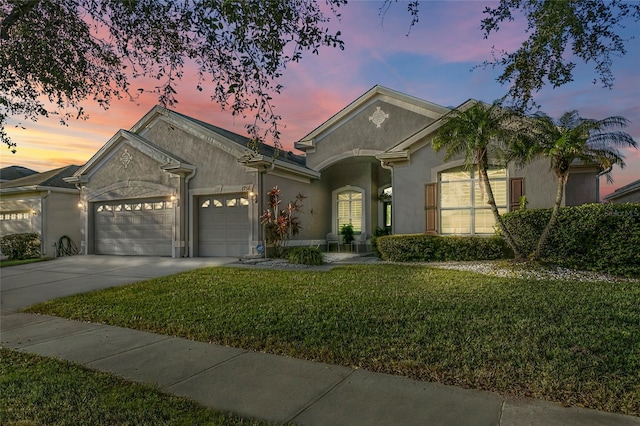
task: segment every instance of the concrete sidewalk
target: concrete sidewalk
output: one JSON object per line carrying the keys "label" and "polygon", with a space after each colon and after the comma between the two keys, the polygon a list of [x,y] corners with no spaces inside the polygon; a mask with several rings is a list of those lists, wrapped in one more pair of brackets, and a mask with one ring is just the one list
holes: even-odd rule
{"label": "concrete sidewalk", "polygon": [[[57,297],[54,293],[77,292],[87,287],[100,288],[157,274],[173,272],[185,267],[197,267],[203,265],[181,264],[180,260],[153,261],[100,258],[74,262],[56,260],[32,269],[19,267],[2,270],[2,315],[0,319],[0,339],[3,347],[72,361],[93,369],[114,373],[132,381],[156,384],[168,392],[192,399],[206,406],[248,417],[277,422],[290,421],[305,425],[640,425],[640,418],[577,408],[564,408],[557,404],[530,399],[512,400],[490,392],[469,390],[344,367],[214,345],[122,328],[16,312],[34,299]],[[22,276],[22,284],[8,278]],[[10,299],[5,309],[5,298],[8,294]],[[46,290],[36,297],[31,294]]]}

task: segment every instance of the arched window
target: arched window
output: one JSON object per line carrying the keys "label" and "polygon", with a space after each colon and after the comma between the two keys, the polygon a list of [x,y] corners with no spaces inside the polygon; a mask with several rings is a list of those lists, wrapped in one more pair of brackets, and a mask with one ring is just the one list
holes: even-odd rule
{"label": "arched window", "polygon": [[356,188],[337,190],[335,193],[336,199],[336,206],[335,215],[337,228],[335,232],[339,232],[342,226],[349,223],[353,225],[354,232],[358,234],[362,232],[363,222],[363,191]]}
{"label": "arched window", "polygon": [[[494,233],[495,220],[492,212],[480,177],[475,169],[459,167],[439,173],[440,219],[440,234],[490,234]],[[506,168],[489,168],[488,173],[496,205],[501,213],[507,212],[507,179]]]}

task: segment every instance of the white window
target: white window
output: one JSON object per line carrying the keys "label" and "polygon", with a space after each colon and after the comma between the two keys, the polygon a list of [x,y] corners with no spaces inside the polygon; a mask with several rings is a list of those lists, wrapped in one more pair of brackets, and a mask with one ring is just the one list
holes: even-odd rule
{"label": "white window", "polygon": [[[492,234],[495,230],[495,220],[488,202],[488,198],[480,177],[475,169],[464,168],[460,167],[439,173],[440,215],[440,233],[445,234]],[[488,174],[495,201],[500,213],[507,212],[507,179],[506,168],[490,168]]]}
{"label": "white window", "polygon": [[337,192],[336,218],[337,232],[339,232],[342,226],[348,224],[353,225],[354,233],[361,233],[363,224],[363,193],[357,190],[350,189]]}

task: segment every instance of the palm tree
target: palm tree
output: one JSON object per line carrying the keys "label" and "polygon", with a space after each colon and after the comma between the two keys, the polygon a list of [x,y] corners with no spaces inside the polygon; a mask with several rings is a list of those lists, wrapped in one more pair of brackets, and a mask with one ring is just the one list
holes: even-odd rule
{"label": "palm tree", "polygon": [[534,116],[532,124],[532,133],[535,137],[535,142],[532,146],[532,154],[549,159],[551,167],[558,179],[556,197],[551,216],[541,235],[535,251],[532,256],[533,260],[539,259],[542,251],[556,222],[559,209],[563,200],[566,185],[572,163],[592,164],[601,168],[608,181],[612,181],[610,173],[613,166],[618,164],[622,169],[625,165],[623,156],[616,147],[632,147],[637,148],[637,143],[630,135],[622,131],[610,131],[611,129],[627,127],[628,121],[624,117],[614,116],[600,120],[586,119],[579,116],[576,110],[564,113],[559,120],[555,121],[544,113],[538,113]]}
{"label": "palm tree", "polygon": [[434,137],[432,143],[433,149],[437,152],[442,149],[446,149],[445,161],[455,156],[463,156],[467,167],[476,167],[497,225],[507,243],[513,251],[516,260],[521,260],[522,256],[510,232],[505,226],[497,207],[487,172],[491,161],[505,165],[506,154],[505,148],[519,138],[522,121],[516,111],[502,107],[496,103],[490,105],[472,100],[473,104],[469,108],[464,108],[466,104],[458,109],[454,109],[442,118],[443,123]]}

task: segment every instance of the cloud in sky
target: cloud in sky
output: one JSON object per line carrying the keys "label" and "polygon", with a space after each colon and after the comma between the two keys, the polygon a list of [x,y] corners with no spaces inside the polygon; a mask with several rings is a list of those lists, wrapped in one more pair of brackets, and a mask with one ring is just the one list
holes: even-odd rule
{"label": "cloud in sky", "polygon": [[[504,25],[486,41],[479,26],[485,3],[473,1],[440,2],[422,1],[419,24],[410,29],[410,17],[406,10],[406,3],[393,3],[383,18],[379,13],[380,2],[356,1],[341,9],[342,19],[330,25],[342,31],[346,50],[323,48],[318,56],[306,51],[300,63],[290,64],[280,82],[286,87],[281,95],[274,96],[275,111],[282,116],[282,142],[285,149],[293,149],[293,144],[376,84],[445,106],[457,106],[471,97],[490,102],[504,95],[507,89],[494,81],[501,71],[496,69],[471,68],[491,58],[491,47],[513,51],[525,37],[526,22],[522,19]],[[120,128],[128,129],[158,102],[153,95],[143,95],[136,104],[127,100],[114,102],[108,112],[89,102],[84,105],[90,116],[88,121],[71,121],[68,127],[59,126],[55,118],[41,120],[37,123],[25,122],[26,130],[10,128],[9,132],[18,144],[18,153],[12,156],[7,149],[0,149],[0,166],[18,164],[41,171],[68,164],[84,163]],[[535,96],[545,112],[556,117],[569,110],[578,109],[583,116],[593,118],[621,115],[632,121],[627,131],[640,142],[640,87],[636,65],[640,60],[640,42],[628,42],[628,54],[622,58],[615,58],[613,68],[616,79],[612,91],[591,83],[595,76],[592,64],[579,64],[574,83],[555,89],[546,87]],[[195,90],[195,70],[185,70],[185,78],[179,85],[177,111],[241,134],[246,134],[244,126],[252,120],[233,116],[209,100],[211,95]],[[625,150],[628,166],[624,171],[614,170],[615,186],[602,185],[602,192],[606,193],[640,177],[640,155],[639,151]],[[629,35],[640,36],[639,25],[629,29]]]}

